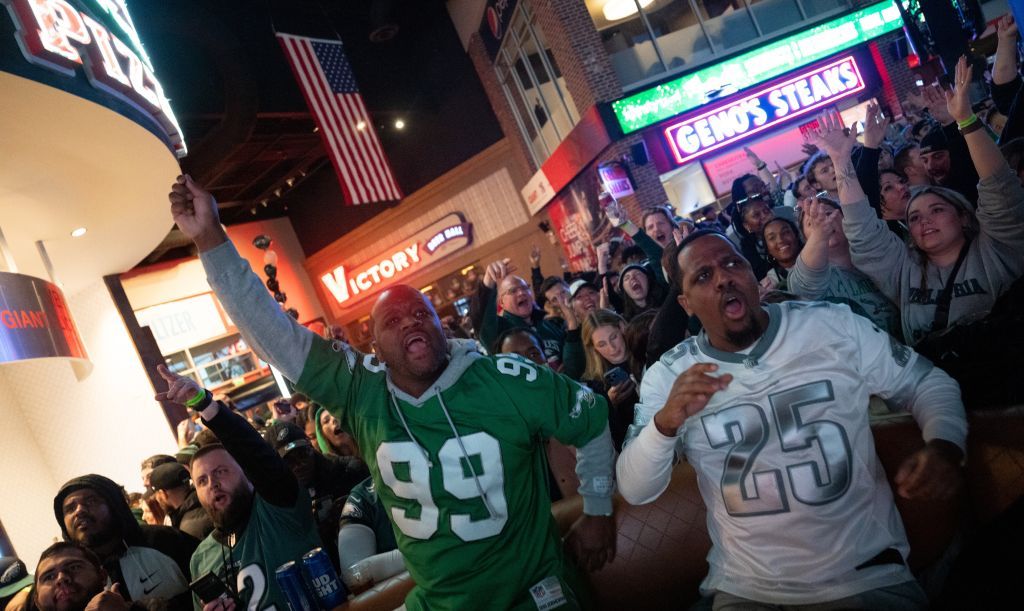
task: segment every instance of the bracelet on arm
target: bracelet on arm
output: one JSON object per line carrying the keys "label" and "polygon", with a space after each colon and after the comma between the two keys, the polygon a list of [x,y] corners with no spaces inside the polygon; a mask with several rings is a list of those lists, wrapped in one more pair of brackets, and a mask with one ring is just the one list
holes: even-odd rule
{"label": "bracelet on arm", "polygon": [[979,122],[979,118],[975,114],[971,114],[968,118],[962,121],[957,121],[958,128],[962,131],[967,128]]}
{"label": "bracelet on arm", "polygon": [[757,171],[761,171],[763,170],[767,167],[767,163],[763,161],[759,164],[760,165],[755,166]]}
{"label": "bracelet on arm", "polygon": [[965,135],[979,130],[984,129],[985,125],[981,121],[977,120],[964,127],[959,127],[959,130],[962,135]]}
{"label": "bracelet on arm", "polygon": [[212,401],[212,395],[207,389],[200,389],[198,393],[185,402],[186,407],[195,411],[201,411],[207,407]]}

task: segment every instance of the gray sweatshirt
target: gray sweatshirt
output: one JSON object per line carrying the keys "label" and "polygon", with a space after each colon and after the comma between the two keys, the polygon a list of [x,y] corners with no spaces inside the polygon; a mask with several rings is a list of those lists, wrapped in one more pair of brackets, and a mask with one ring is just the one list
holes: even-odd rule
{"label": "gray sweatshirt", "polygon": [[[982,315],[990,310],[999,296],[1024,272],[1024,190],[1015,174],[1007,167],[992,176],[980,181],[977,213],[981,234],[971,242],[966,258],[956,276],[949,314],[949,325],[973,315]],[[926,265],[926,283],[922,287],[922,266],[919,257],[890,231],[865,200],[843,206],[844,216],[843,228],[849,240],[854,264],[871,279],[880,290],[900,307],[904,339],[913,346],[929,333],[934,319],[936,301],[947,281],[953,266],[940,268],[933,264]]]}
{"label": "gray sweatshirt", "polygon": [[902,338],[899,310],[888,297],[881,293],[871,280],[863,273],[855,269],[847,269],[830,263],[824,268],[816,270],[805,265],[802,259],[798,258],[794,267],[790,269],[787,281],[788,290],[801,298],[847,304],[854,313],[864,316],[876,325],[898,339]]}

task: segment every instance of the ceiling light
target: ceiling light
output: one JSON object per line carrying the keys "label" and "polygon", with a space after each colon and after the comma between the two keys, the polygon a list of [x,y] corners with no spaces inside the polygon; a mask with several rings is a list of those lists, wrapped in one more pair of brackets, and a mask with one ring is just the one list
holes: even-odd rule
{"label": "ceiling light", "polygon": [[291,187],[293,186],[295,182],[295,178],[294,177],[290,177],[285,181],[288,186]]}
{"label": "ceiling light", "polygon": [[400,130],[404,129],[405,125],[405,121],[401,119],[397,119],[394,123],[394,127],[399,130]]}
{"label": "ceiling light", "polygon": [[[637,8],[635,0],[607,0],[602,9],[604,18],[608,21],[618,21],[637,14]],[[646,8],[652,4],[655,0],[639,0],[640,8]]]}
{"label": "ceiling light", "polygon": [[74,238],[82,237],[86,234],[87,230],[85,227],[80,227],[73,230],[70,235]]}
{"label": "ceiling light", "polygon": [[365,130],[366,126],[366,125],[365,121],[360,120],[356,125],[356,130],[361,131]]}

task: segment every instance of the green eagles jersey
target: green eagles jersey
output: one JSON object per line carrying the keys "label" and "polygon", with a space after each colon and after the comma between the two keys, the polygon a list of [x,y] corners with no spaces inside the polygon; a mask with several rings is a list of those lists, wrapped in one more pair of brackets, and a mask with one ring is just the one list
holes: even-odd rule
{"label": "green eagles jersey", "polygon": [[340,517],[341,527],[348,523],[364,525],[373,530],[376,541],[376,548],[375,553],[382,553],[397,549],[397,545],[392,524],[388,518],[387,513],[379,501],[372,477],[368,477],[362,482],[353,487],[345,501]]}
{"label": "green eagles jersey", "polygon": [[463,344],[450,342],[450,363],[431,391],[415,399],[389,385],[384,367],[373,356],[357,353],[345,344],[314,338],[298,387],[326,407],[353,433],[369,466],[379,496],[394,525],[397,542],[417,586],[405,601],[408,609],[544,609],[578,605],[575,571],[567,564],[551,512],[542,439],[552,436],[567,444],[580,447],[604,432],[608,419],[606,402],[578,383],[512,354],[486,358]]}
{"label": "green eagles jersey", "polygon": [[[221,544],[212,534],[203,540],[191,558],[190,566],[192,578],[196,579],[212,571],[227,584],[235,582],[242,608],[251,611],[288,611],[289,606],[276,581],[275,572],[279,566],[291,560],[301,563],[301,557],[307,552],[321,545],[319,536],[310,517],[311,502],[307,493],[301,489],[294,507],[280,507],[267,502],[259,494],[255,494],[248,524],[231,549]],[[201,610],[203,605],[194,594],[195,609]]]}

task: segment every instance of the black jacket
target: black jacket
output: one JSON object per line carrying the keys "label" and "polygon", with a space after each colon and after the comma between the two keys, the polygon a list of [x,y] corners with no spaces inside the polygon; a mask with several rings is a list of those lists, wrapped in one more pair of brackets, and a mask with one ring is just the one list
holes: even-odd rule
{"label": "black jacket", "polygon": [[189,493],[181,506],[168,512],[172,527],[201,540],[211,533],[214,529],[214,525],[209,515],[200,503],[195,489],[190,487]]}
{"label": "black jacket", "polygon": [[63,502],[71,492],[85,488],[92,489],[106,501],[124,544],[116,553],[100,559],[112,582],[121,584],[121,591],[128,600],[165,599],[170,611],[183,611],[192,609],[192,599],[188,588],[190,558],[198,544],[198,539],[167,526],[140,525],[131,512],[120,485],[101,475],[90,474],[70,480],[59,491],[54,499],[54,513],[65,540],[71,540],[64,523]]}

